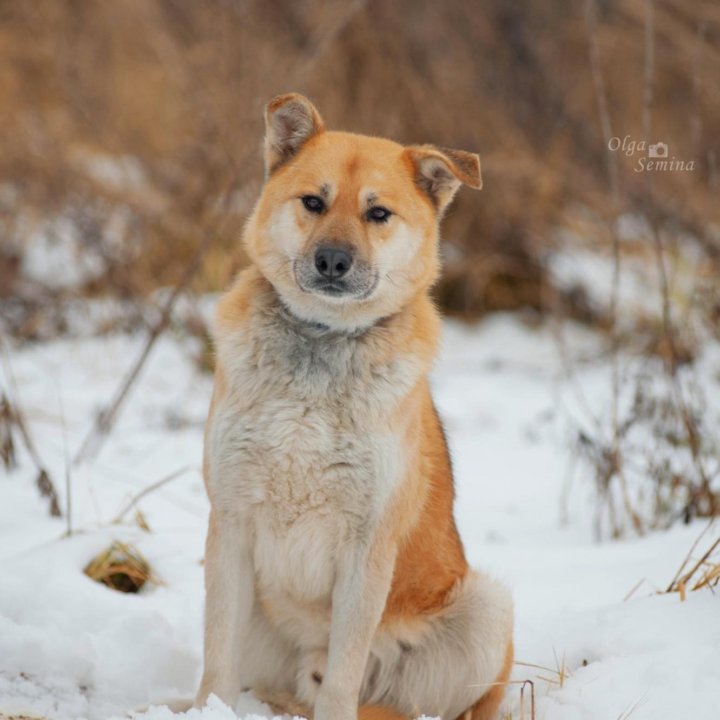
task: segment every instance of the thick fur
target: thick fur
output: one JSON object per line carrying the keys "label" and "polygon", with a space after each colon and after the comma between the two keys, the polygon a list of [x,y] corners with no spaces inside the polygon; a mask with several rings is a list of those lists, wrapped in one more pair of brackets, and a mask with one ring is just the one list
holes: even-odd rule
{"label": "thick fur", "polygon": [[[317,110],[304,97],[291,95],[277,98],[267,108],[266,164],[269,177],[246,231],[246,243],[253,262],[219,304],[215,329],[217,364],[215,389],[206,431],[205,477],[212,508],[207,542],[205,668],[196,703],[201,705],[212,691],[232,705],[245,687],[281,707],[298,706],[318,720],[388,720],[423,714],[488,720],[497,709],[512,662],[512,603],[505,589],[468,567],[452,515],[454,485],[444,434],[430,395],[427,377],[436,349],[440,321],[427,293],[438,272],[437,221],[461,182],[480,186],[478,156],[428,147],[406,148],[386,140],[326,131]],[[330,295],[316,289],[312,259],[317,248],[330,242],[350,248],[354,261],[342,293]],[[378,205],[393,211],[386,223],[370,222],[366,210]],[[310,194],[325,201],[323,213],[310,213],[300,199]]]}

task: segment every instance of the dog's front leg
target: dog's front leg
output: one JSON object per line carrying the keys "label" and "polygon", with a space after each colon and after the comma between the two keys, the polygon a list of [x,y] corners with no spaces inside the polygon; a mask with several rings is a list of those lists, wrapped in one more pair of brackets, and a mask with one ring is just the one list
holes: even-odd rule
{"label": "dog's front leg", "polygon": [[246,529],[241,519],[236,514],[223,514],[211,510],[206,546],[205,567],[206,600],[205,613],[204,666],[202,681],[195,702],[196,707],[202,707],[211,693],[215,694],[231,707],[235,706],[241,691],[240,662],[243,642],[250,620],[254,599],[254,578],[252,560]]}
{"label": "dog's front leg", "polygon": [[360,546],[341,548],[338,560],[337,573],[332,598],[332,612],[327,669],[316,700],[314,720],[355,720],[357,716],[359,695],[372,639],[381,618],[390,588],[394,567],[395,549],[386,538],[376,537],[370,546]]}

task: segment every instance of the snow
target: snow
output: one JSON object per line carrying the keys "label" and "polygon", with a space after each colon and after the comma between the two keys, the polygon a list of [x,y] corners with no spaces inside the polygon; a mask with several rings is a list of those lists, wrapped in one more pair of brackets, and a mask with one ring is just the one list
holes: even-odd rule
{"label": "snow", "polygon": [[[72,533],[67,537],[67,519],[51,519],[34,486],[36,471],[17,437],[19,468],[0,476],[0,714],[65,719],[123,717],[131,710],[192,697],[199,678],[202,647],[202,556],[208,508],[201,477],[202,428],[212,382],[193,362],[200,349],[188,338],[165,336],[159,342],[112,433],[94,462],[75,466],[69,463],[94,419],[142,348],[143,337],[119,335],[56,341],[13,351],[10,356],[14,385],[39,452],[66,506],[66,467],[72,489]],[[457,518],[471,563],[508,583],[516,603],[516,664],[513,679],[535,682],[536,717],[551,720],[609,720],[631,714],[632,720],[716,719],[720,689],[720,599],[709,590],[689,593],[687,599],[655,593],[668,585],[704,524],[676,525],[669,530],[616,541],[598,541],[593,480],[587,467],[576,459],[571,438],[583,412],[576,389],[578,383],[591,409],[602,418],[609,393],[610,371],[595,335],[570,327],[564,332],[570,353],[579,360],[574,383],[568,381],[551,326],[531,329],[512,316],[499,316],[472,327],[447,322],[442,355],[433,378],[436,399],[447,429],[457,477]],[[134,544],[151,563],[157,579],[137,595],[125,595],[96,584],[82,573],[86,563],[116,539]],[[135,716],[147,720],[221,720],[272,717],[269,709],[247,694],[233,710],[211,697],[206,708],[182,714],[158,706]],[[116,516],[140,490],[180,470],[180,475],[138,502],[150,533],[137,526],[132,509],[119,523]],[[719,408],[718,353],[702,364],[707,403]],[[522,718],[518,684],[508,688],[507,710],[515,720]]]}
{"label": "snow", "polygon": [[67,217],[58,217],[51,220],[43,221],[29,231],[21,226],[18,235],[26,238],[22,246],[21,272],[24,277],[52,290],[60,290],[74,288],[101,276],[106,268],[105,260],[96,252],[88,251],[87,245],[77,224]]}

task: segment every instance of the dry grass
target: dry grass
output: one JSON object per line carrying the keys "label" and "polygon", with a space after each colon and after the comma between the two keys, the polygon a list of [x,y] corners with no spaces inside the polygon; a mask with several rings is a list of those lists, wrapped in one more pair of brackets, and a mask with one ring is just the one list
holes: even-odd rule
{"label": "dry grass", "polygon": [[720,534],[715,538],[710,540],[699,558],[694,558],[696,551],[702,546],[701,542],[712,528],[717,530],[717,524],[714,518],[694,542],[675,575],[665,591],[667,593],[678,592],[681,600],[685,600],[687,593],[705,588],[712,590],[720,584]]}
{"label": "dry grass", "polygon": [[502,720],[536,720],[535,705],[535,686],[533,681],[529,679],[514,681],[509,681],[504,685],[510,685],[519,686],[519,704],[517,716],[511,711],[504,714]]}
{"label": "dry grass", "polygon": [[15,423],[12,407],[8,398],[4,393],[0,393],[0,458],[6,471],[10,471],[17,466],[16,451],[13,435],[13,427]]}
{"label": "dry grass", "polygon": [[60,507],[58,494],[52,479],[41,458],[20,405],[19,396],[19,390],[12,369],[7,349],[0,335],[0,358],[8,388],[12,395],[12,399],[3,392],[0,398],[0,455],[7,470],[11,470],[16,466],[14,434],[17,434],[22,441],[35,466],[37,472],[36,481],[36,486],[41,496],[47,499],[49,514],[54,517],[61,517],[62,513]]}
{"label": "dry grass", "polygon": [[560,658],[554,650],[555,667],[553,668],[531,663],[515,661],[515,665],[531,668],[542,671],[543,675],[537,674],[536,679],[544,682],[551,686],[555,686],[559,688],[563,688],[565,683],[572,675],[567,666],[564,653]]}
{"label": "dry grass", "polygon": [[137,549],[128,544],[115,540],[108,548],[93,559],[86,567],[84,571],[90,578],[115,590],[126,593],[138,593],[145,584],[153,579],[151,569],[149,564]]}
{"label": "dry grass", "polygon": [[[603,218],[611,201],[605,180],[606,142],[596,122],[583,3],[490,0],[481,4],[452,0],[445,3],[321,0],[182,3],[171,0],[131,0],[121,3],[29,0],[0,7],[0,177],[0,221],[10,241],[0,254],[1,294],[35,298],[35,313],[15,329],[30,338],[41,329],[38,313],[59,299],[45,288],[22,287],[17,245],[31,228],[56,215],[68,216],[82,230],[83,250],[105,263],[104,274],[87,282],[82,293],[144,298],[153,288],[176,282],[203,236],[217,235],[193,286],[219,290],[245,260],[237,238],[263,178],[259,149],[262,105],[271,95],[293,89],[314,97],[330,126],[481,151],[486,184],[482,194],[462,193],[446,224],[447,270],[437,294],[447,311],[466,317],[501,308],[543,308],[550,301],[564,302],[577,315],[573,297],[554,296],[542,259],[553,246],[552,228],[567,223],[574,207],[585,206]],[[706,221],[718,219],[717,139],[720,135],[720,90],[714,80],[720,72],[720,14],[712,3],[666,0],[657,6],[656,25],[663,51],[656,59],[653,128],[677,156],[697,159],[697,171],[657,176],[651,201],[627,158],[619,158],[619,182],[626,210],[652,202],[663,220],[705,237]],[[642,1],[603,3],[595,27],[614,131],[642,135]]]}

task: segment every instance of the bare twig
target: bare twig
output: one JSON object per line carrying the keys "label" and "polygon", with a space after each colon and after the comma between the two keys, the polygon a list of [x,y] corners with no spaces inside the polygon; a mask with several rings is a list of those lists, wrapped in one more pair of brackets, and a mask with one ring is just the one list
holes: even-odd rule
{"label": "bare twig", "polygon": [[627,593],[623,599],[624,602],[627,602],[635,593],[647,580],[643,578],[637,582],[635,586]]}
{"label": "bare twig", "polygon": [[0,458],[6,470],[13,470],[17,465],[17,461],[12,429],[14,421],[12,405],[4,392],[0,394]]}
{"label": "bare twig", "polygon": [[66,505],[66,536],[71,537],[73,533],[72,512],[72,482],[69,452],[67,438],[67,429],[64,410],[64,406],[62,400],[62,396],[58,391],[58,399],[62,429],[64,459],[65,467]]}
{"label": "bare twig", "polygon": [[[694,420],[691,415],[679,375],[678,351],[672,314],[671,291],[665,260],[664,250],[653,201],[652,173],[645,173],[649,220],[656,264],[660,286],[663,333],[667,349],[666,366],[668,379],[675,403],[685,430],[692,459],[700,480],[702,497],[711,505],[708,509],[709,514],[714,514],[716,510],[715,496],[712,491],[701,453],[702,443]],[[651,143],[654,59],[654,0],[645,0],[645,85],[643,114],[645,139],[647,143]]]}
{"label": "bare twig", "polygon": [[[601,67],[599,49],[597,39],[597,11],[596,0],[588,0],[586,10],[586,27],[589,45],[589,57],[592,77],[600,125],[606,150],[610,140],[613,136],[611,121],[608,107],[607,96]],[[619,193],[619,177],[616,153],[606,152],[608,179],[611,193],[613,200],[617,200]]]}
{"label": "bare twig", "polygon": [[[496,682],[475,684],[471,684],[466,687],[478,688],[506,687],[512,685],[520,685],[520,720],[525,720],[525,705],[524,694],[525,688],[529,686],[531,699],[530,702],[530,720],[535,720],[535,691],[534,682],[529,679],[523,679],[519,680],[509,680],[501,682]],[[529,667],[533,667],[541,669],[546,669],[541,666],[515,661],[515,665],[523,665]]]}
{"label": "bare twig", "polygon": [[617,720],[628,720],[631,716],[645,700],[647,694],[645,694],[629,706],[619,715]]}
{"label": "bare twig", "polygon": [[647,144],[651,143],[653,94],[654,60],[654,0],[645,0],[644,54],[644,81],[643,104],[643,128],[644,138]]}
{"label": "bare twig", "polygon": [[701,154],[703,127],[701,112],[702,76],[701,78],[702,58],[707,32],[708,24],[705,19],[698,24],[696,44],[693,61],[693,72],[692,76],[693,94],[693,108],[691,116],[691,134],[694,147],[698,156]]}
{"label": "bare twig", "polygon": [[526,686],[529,686],[530,690],[530,720],[535,720],[535,689],[534,682],[528,679],[522,682],[520,693],[520,700],[521,718],[525,718],[525,706],[524,695]]}
{"label": "bare twig", "polygon": [[12,390],[13,396],[11,411],[14,423],[18,429],[28,452],[37,469],[38,473],[36,480],[36,485],[42,497],[48,498],[50,515],[54,517],[62,517],[59,503],[58,495],[49,473],[41,459],[27,425],[20,405],[18,387],[11,366],[8,349],[0,337],[0,344],[2,348],[2,355],[3,365],[9,388]]}
{"label": "bare twig", "polygon": [[190,466],[185,466],[145,488],[133,497],[129,502],[115,517],[112,521],[113,525],[121,523],[124,517],[130,510],[134,508],[141,499],[151,493],[168,483],[184,474],[193,468]]}
{"label": "bare twig", "polygon": [[122,405],[150,355],[155,344],[169,324],[174,306],[182,294],[187,288],[201,266],[203,259],[210,248],[215,238],[215,233],[207,232],[179,281],[164,306],[161,316],[152,330],[140,355],[134,365],[125,377],[109,405],[98,414],[95,424],[86,437],[75,457],[74,463],[78,464],[82,461],[97,455],[104,440],[113,428]]}
{"label": "bare twig", "polygon": [[604,138],[604,146],[608,160],[608,180],[612,203],[611,214],[607,221],[607,226],[612,242],[613,264],[609,313],[609,320],[611,341],[611,445],[609,475],[607,479],[608,506],[613,534],[619,534],[619,528],[615,518],[609,484],[613,476],[617,476],[625,510],[635,529],[641,535],[644,531],[642,521],[633,507],[629,496],[623,463],[619,414],[620,376],[619,336],[617,314],[621,268],[621,250],[618,230],[619,202],[619,177],[617,155],[613,152],[607,152],[610,139],[613,135],[606,89],[602,71],[597,35],[597,9],[595,0],[588,0],[586,16],[586,27],[588,36],[590,65],[600,125]]}

